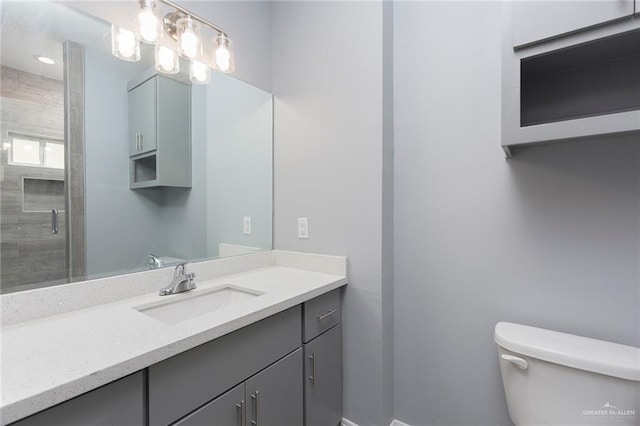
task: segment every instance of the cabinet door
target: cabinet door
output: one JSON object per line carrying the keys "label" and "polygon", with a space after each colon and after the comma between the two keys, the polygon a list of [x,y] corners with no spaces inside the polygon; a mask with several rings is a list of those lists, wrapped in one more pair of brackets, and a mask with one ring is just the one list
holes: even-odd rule
{"label": "cabinet door", "polygon": [[203,425],[214,426],[243,426],[245,410],[244,403],[244,398],[245,392],[244,383],[232,389],[189,415],[183,419],[174,424],[174,426],[199,426]]}
{"label": "cabinet door", "polygon": [[246,407],[247,411],[246,426],[274,426],[303,425],[303,417],[302,354],[302,349],[300,348],[292,353],[246,381]]}
{"label": "cabinet door", "polygon": [[129,139],[130,155],[135,155],[151,151],[156,149],[157,139],[156,129],[157,119],[157,77],[153,77],[133,89],[129,93]]}
{"label": "cabinet door", "polygon": [[342,346],[341,325],[338,325],[304,345],[305,407],[305,426],[334,426],[340,424],[342,417]]}
{"label": "cabinet door", "polygon": [[634,13],[634,0],[586,0],[584,1],[514,1],[512,10],[513,22],[513,46],[517,47],[533,43],[604,23],[629,16]]}
{"label": "cabinet door", "polygon": [[77,397],[46,410],[12,424],[14,426],[96,426],[119,425],[144,425],[143,372],[138,372]]}

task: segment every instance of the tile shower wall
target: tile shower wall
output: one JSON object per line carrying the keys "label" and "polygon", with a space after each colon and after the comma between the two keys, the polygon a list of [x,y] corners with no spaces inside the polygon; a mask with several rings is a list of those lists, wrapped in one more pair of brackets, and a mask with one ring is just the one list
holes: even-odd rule
{"label": "tile shower wall", "polygon": [[[8,151],[4,148],[0,152],[0,285],[3,292],[18,287],[27,288],[38,282],[64,281],[66,277],[65,234],[65,221],[64,212],[60,211],[58,235],[51,234],[51,208],[64,209],[60,205],[60,196],[53,196],[51,207],[38,205],[43,188],[59,188],[58,182],[64,181],[64,170],[8,165]],[[64,127],[63,82],[2,66],[1,71],[1,120],[2,136],[7,137],[7,131],[45,136],[62,139]],[[25,206],[23,202],[24,195],[31,205]],[[27,194],[22,193],[25,179]]]}

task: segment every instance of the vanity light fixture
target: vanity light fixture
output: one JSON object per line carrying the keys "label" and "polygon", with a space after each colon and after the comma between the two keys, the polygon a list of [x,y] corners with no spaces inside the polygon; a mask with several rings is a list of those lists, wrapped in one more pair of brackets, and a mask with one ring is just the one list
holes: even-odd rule
{"label": "vanity light fixture", "polygon": [[233,73],[235,66],[234,61],[234,57],[233,53],[231,49],[231,41],[224,33],[219,33],[215,40],[216,46],[213,54],[215,62],[216,69],[224,73]]}
{"label": "vanity light fixture", "polygon": [[148,43],[156,43],[163,33],[161,25],[161,21],[156,12],[157,0],[140,0],[139,3],[141,9],[137,17],[137,30],[139,33],[142,41]]}
{"label": "vanity light fixture", "polygon": [[138,61],[140,58],[140,42],[137,34],[133,32],[112,24],[111,29],[111,46],[113,55],[121,59],[128,61]]}
{"label": "vanity light fixture", "polygon": [[211,72],[209,66],[201,62],[193,60],[190,66],[190,81],[195,84],[208,84],[211,80]]}
{"label": "vanity light fixture", "polygon": [[197,55],[201,54],[201,47],[200,24],[189,16],[178,19],[176,24],[177,30],[177,37],[179,48],[179,53],[184,57],[188,59],[194,59]]}
{"label": "vanity light fixture", "polygon": [[155,68],[159,71],[168,74],[175,74],[179,72],[179,58],[178,53],[167,47],[159,44],[155,46]]}
{"label": "vanity light fixture", "polygon": [[[158,71],[169,74],[179,73],[179,55],[191,61],[190,68],[190,80],[197,84],[206,84],[210,82],[212,68],[224,73],[233,73],[235,66],[235,62],[230,40],[225,30],[213,24],[207,20],[168,0],[137,0],[140,8],[135,25],[136,33],[112,24],[111,34],[112,54],[118,58],[130,61],[136,61],[140,59],[140,41],[155,45],[155,66]],[[210,28],[218,34],[213,40],[212,63],[205,63],[202,58],[203,50],[203,43],[200,29],[204,26]],[[164,32],[177,41],[178,53],[161,42]],[[158,2],[175,9],[160,19],[158,13]]]}

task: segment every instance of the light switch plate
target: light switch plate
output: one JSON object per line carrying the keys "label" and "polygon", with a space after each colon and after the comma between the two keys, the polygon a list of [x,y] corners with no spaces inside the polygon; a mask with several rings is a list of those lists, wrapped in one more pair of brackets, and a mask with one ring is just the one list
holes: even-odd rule
{"label": "light switch plate", "polygon": [[246,235],[251,235],[252,231],[251,217],[245,216],[243,218],[243,233]]}
{"label": "light switch plate", "polygon": [[309,237],[309,233],[308,218],[298,218],[298,238],[301,239],[308,239]]}

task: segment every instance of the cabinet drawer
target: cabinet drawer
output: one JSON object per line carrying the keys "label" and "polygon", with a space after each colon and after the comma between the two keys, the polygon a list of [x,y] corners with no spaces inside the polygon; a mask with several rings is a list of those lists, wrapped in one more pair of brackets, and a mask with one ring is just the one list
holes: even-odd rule
{"label": "cabinet drawer", "polygon": [[303,341],[307,342],[332,327],[341,322],[341,307],[340,288],[332,291],[304,303],[303,307],[304,313],[304,330]]}
{"label": "cabinet drawer", "polygon": [[301,306],[297,306],[161,362],[150,367],[148,377],[149,393],[149,425],[167,425],[206,403],[296,349],[301,346]]}

